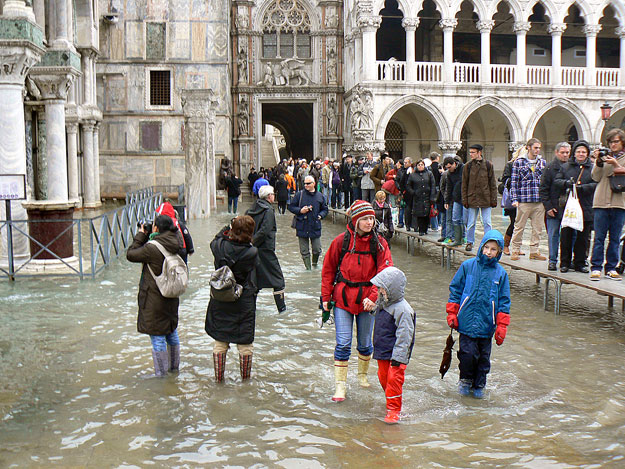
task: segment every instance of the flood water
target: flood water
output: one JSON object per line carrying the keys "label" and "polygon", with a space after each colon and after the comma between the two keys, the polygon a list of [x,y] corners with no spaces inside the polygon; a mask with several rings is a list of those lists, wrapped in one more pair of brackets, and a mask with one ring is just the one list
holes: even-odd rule
{"label": "flood water", "polygon": [[[278,216],[278,253],[286,279],[288,312],[277,315],[270,290],[261,292],[258,299],[256,339],[252,380],[241,384],[236,349],[228,354],[225,383],[214,383],[211,340],[203,330],[208,296],[207,279],[212,266],[209,243],[215,233],[231,216],[220,212],[207,220],[190,222],[197,252],[190,259],[191,283],[181,302],[179,331],[182,344],[181,371],[158,381],[139,378],[152,369],[149,337],[136,332],[136,298],[140,266],[121,259],[94,280],[20,279],[14,284],[0,283],[0,467],[140,468],[145,467],[282,467],[286,468],[353,467],[511,467],[515,468],[625,467],[625,319],[619,307],[608,311],[605,299],[593,293],[566,287],[560,317],[542,309],[542,288],[536,285],[532,275],[516,271],[511,274],[512,320],[504,346],[494,347],[485,400],[457,396],[457,358],[443,381],[438,372],[446,335],[445,304],[452,273],[441,269],[437,250],[410,257],[401,243],[393,246],[394,261],[408,276],[407,298],[418,314],[415,348],[406,375],[402,420],[398,426],[384,425],[385,397],[377,382],[375,362],[370,369],[371,388],[359,388],[356,377],[356,357],[352,354],[346,402],[332,403],[334,327],[316,328],[321,271],[304,272],[289,215]],[[344,226],[325,222],[321,246],[325,248]]]}

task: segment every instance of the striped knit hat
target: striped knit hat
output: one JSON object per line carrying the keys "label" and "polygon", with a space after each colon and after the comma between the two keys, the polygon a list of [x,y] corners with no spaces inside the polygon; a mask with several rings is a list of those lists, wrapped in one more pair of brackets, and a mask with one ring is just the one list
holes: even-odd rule
{"label": "striped knit hat", "polygon": [[374,209],[370,203],[362,200],[355,200],[352,204],[348,210],[348,215],[350,215],[352,223],[355,227],[359,219],[366,216],[375,216]]}

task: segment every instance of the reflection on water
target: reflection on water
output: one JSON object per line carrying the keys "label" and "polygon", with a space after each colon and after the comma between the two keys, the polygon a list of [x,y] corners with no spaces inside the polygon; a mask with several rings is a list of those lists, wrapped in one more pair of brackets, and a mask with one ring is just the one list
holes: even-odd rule
{"label": "reflection on water", "polygon": [[[223,212],[207,221],[190,222],[197,251],[190,259],[191,284],[181,303],[179,332],[182,342],[182,371],[163,380],[143,380],[138,377],[152,368],[149,337],[136,333],[136,295],[140,267],[120,260],[94,281],[27,279],[1,285],[0,362],[0,467],[283,467],[287,468],[350,467],[428,467],[509,466],[541,468],[592,467],[623,467],[625,451],[625,388],[623,315],[605,308],[605,299],[584,291],[567,290],[559,318],[542,310],[542,291],[529,274],[512,273],[512,321],[504,347],[493,347],[492,368],[484,401],[456,396],[457,358],[443,381],[437,372],[447,331],[444,310],[451,274],[441,269],[437,256],[408,256],[399,243],[393,249],[395,263],[408,274],[407,298],[418,313],[416,344],[406,377],[402,424],[395,426],[384,425],[385,401],[380,387],[358,388],[354,356],[348,379],[348,401],[332,403],[334,327],[315,328],[321,271],[304,272],[289,215],[279,217],[279,255],[287,281],[288,312],[278,316],[269,290],[260,294],[252,382],[240,383],[236,350],[228,355],[225,383],[218,385],[213,381],[212,342],[202,330],[208,297],[207,279],[211,260],[208,245],[216,230],[230,218]],[[325,223],[323,242],[324,248],[343,227]],[[374,364],[369,379],[376,383]]]}

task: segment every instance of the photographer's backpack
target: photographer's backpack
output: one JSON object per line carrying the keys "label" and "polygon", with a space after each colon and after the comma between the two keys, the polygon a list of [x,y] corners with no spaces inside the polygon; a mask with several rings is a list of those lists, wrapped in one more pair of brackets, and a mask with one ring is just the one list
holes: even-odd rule
{"label": "photographer's backpack", "polygon": [[166,298],[176,298],[183,294],[187,287],[188,283],[188,268],[181,257],[177,254],[170,253],[159,243],[155,239],[147,242],[156,246],[164,257],[161,275],[156,276],[148,264],[148,268],[156,283],[162,296]]}

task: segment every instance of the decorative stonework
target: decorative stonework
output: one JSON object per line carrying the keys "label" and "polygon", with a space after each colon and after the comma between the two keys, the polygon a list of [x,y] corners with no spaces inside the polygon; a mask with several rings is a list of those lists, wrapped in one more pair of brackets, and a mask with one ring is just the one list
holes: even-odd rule
{"label": "decorative stonework", "polygon": [[247,84],[248,80],[248,58],[247,49],[244,43],[240,45],[237,61],[237,66],[238,84]]}
{"label": "decorative stonework", "polygon": [[615,29],[615,33],[618,37],[622,39],[625,38],[625,27],[618,27],[616,28]]}
{"label": "decorative stonework", "polygon": [[338,120],[337,103],[335,95],[332,94],[328,96],[327,111],[326,110],[327,125],[327,133],[330,135],[335,135],[337,132],[338,124]]}
{"label": "decorative stonework", "polygon": [[165,59],[166,55],[166,23],[147,22],[146,25],[146,59]]}
{"label": "decorative stonework", "polygon": [[[55,74],[36,74],[32,73],[31,77],[43,100],[66,100],[71,85],[74,79],[74,75],[69,73]],[[45,70],[37,69],[37,72],[41,72]]]}
{"label": "decorative stonework", "polygon": [[420,23],[420,18],[404,18],[402,21],[402,28],[403,26],[406,31],[415,31],[419,25]]}
{"label": "decorative stonework", "polygon": [[553,36],[562,35],[566,29],[567,28],[567,24],[563,23],[552,23],[548,28],[548,33],[552,35]]}
{"label": "decorative stonework", "polygon": [[462,145],[462,142],[456,141],[439,141],[438,144],[439,148],[445,153],[449,153],[453,152],[454,153],[461,149]]}
{"label": "decorative stonework", "polygon": [[239,136],[244,136],[248,135],[249,131],[249,109],[248,100],[246,95],[241,95],[239,100],[237,117],[238,125],[238,130]]}
{"label": "decorative stonework", "polygon": [[208,89],[194,90],[181,90],[181,101],[183,109],[183,112],[186,118],[206,119],[210,122],[214,122],[215,114],[215,108],[218,102],[212,90]]}
{"label": "decorative stonework", "polygon": [[495,21],[493,20],[485,20],[483,21],[478,21],[476,25],[477,29],[482,33],[490,33],[495,25]]}
{"label": "decorative stonework", "polygon": [[7,82],[23,84],[26,76],[31,68],[38,62],[39,56],[31,53],[27,50],[20,48],[9,48],[4,48],[0,56],[0,82]]}
{"label": "decorative stonework", "polygon": [[359,85],[353,91],[348,107],[348,113],[352,134],[354,136],[358,135],[365,136],[365,134],[372,133],[373,129],[373,93]]}
{"label": "decorative stonework", "polygon": [[527,33],[531,28],[531,23],[529,22],[522,21],[518,21],[514,23],[513,27],[513,31],[517,33]]}
{"label": "decorative stonework", "polygon": [[458,20],[454,18],[447,18],[445,19],[441,19],[439,22],[440,27],[445,31],[446,29],[447,31],[451,30],[453,31],[456,27],[458,23]]}
{"label": "decorative stonework", "polygon": [[508,147],[509,151],[514,152],[525,145],[525,142],[513,141],[508,143]]}
{"label": "decorative stonework", "polygon": [[328,39],[326,69],[327,67],[327,83],[332,84],[337,82],[337,61],[336,40],[333,38]]}
{"label": "decorative stonework", "polygon": [[357,18],[357,26],[363,30],[375,31],[380,27],[382,20],[381,16],[362,16]]}
{"label": "decorative stonework", "polygon": [[310,19],[306,11],[297,0],[275,0],[274,4],[268,8],[263,19],[262,25],[263,31],[269,32],[278,31],[288,31],[292,32],[299,31],[310,31]]}
{"label": "decorative stonework", "polygon": [[588,37],[595,37],[601,31],[602,27],[602,25],[585,25],[582,30],[584,34]]}
{"label": "decorative stonework", "polygon": [[[297,59],[291,58],[275,62],[267,61],[264,66],[263,77],[261,81],[256,84],[259,86],[307,86],[313,83],[310,78],[310,66],[307,62]],[[294,79],[297,83],[293,83]]]}
{"label": "decorative stonework", "polygon": [[325,25],[326,29],[335,29],[339,27],[339,17],[334,7],[331,7],[326,10]]}

